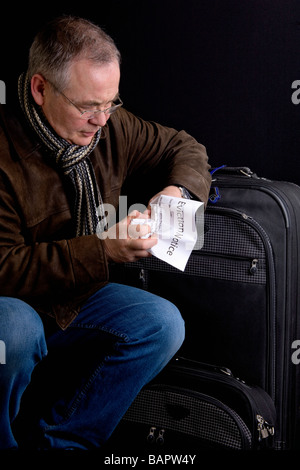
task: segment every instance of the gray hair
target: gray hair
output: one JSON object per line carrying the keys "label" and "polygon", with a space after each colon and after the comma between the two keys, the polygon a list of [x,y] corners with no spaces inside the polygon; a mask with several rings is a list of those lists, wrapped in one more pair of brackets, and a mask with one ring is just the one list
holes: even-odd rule
{"label": "gray hair", "polygon": [[87,59],[99,65],[116,61],[120,64],[121,60],[120,54],[112,38],[103,31],[100,27],[85,19],[71,16],[63,16],[55,19],[46,25],[36,36],[32,44],[29,52],[28,73],[29,80],[34,74],[38,73],[42,75],[56,86],[60,90],[66,88],[69,78],[69,71],[72,61],[80,59]]}

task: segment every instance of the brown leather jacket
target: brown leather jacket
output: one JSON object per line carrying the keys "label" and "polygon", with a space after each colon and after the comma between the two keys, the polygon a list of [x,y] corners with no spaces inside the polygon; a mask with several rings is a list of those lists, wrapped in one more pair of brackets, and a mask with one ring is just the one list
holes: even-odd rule
{"label": "brown leather jacket", "polygon": [[[0,295],[21,298],[40,312],[46,312],[55,317],[61,328],[66,328],[79,312],[80,306],[89,296],[108,282],[109,270],[102,241],[95,235],[74,238],[67,184],[63,177],[49,161],[36,135],[29,129],[20,109],[11,110],[7,104],[0,108]],[[184,186],[203,202],[207,201],[211,181],[205,148],[186,133],[141,120],[125,110],[121,109],[109,119],[103,130],[99,144],[90,156],[104,202],[117,206],[124,182],[134,176],[155,175],[152,195],[168,185],[177,183]],[[135,202],[146,202],[138,200],[138,194]]]}

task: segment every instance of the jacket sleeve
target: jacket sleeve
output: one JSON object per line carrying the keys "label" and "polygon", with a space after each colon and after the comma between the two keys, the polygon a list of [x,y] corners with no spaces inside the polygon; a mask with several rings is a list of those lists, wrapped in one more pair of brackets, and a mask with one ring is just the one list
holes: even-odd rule
{"label": "jacket sleeve", "polygon": [[42,298],[42,302],[53,301],[58,298],[65,299],[79,293],[81,289],[99,282],[105,282],[108,278],[108,268],[103,246],[97,235],[52,241],[37,242],[29,239],[29,235],[24,233],[24,215],[18,209],[18,204],[11,187],[4,176],[0,174],[0,295],[18,297],[28,301],[32,304],[38,303]]}
{"label": "jacket sleeve", "polygon": [[211,181],[211,176],[209,170],[208,158],[205,147],[184,131],[180,131],[160,125],[154,122],[148,122],[141,119],[124,110],[120,110],[119,116],[127,154],[128,154],[128,173],[136,171],[142,171],[145,175],[149,172],[156,172],[162,175],[162,184],[166,186],[174,184],[185,186],[189,191],[206,204],[208,199]]}

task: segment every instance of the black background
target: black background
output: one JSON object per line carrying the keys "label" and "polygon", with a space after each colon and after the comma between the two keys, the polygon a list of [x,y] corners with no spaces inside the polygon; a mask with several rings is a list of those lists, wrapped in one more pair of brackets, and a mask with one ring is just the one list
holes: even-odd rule
{"label": "black background", "polygon": [[48,2],[37,4],[28,2],[14,6],[7,5],[1,16],[1,60],[0,79],[6,83],[6,104],[15,89],[16,78],[26,67],[28,49],[36,32],[43,23],[60,14],[73,14],[87,18],[102,26],[114,39],[122,54],[122,72],[120,92],[126,108],[145,119],[153,120],[178,129],[184,129],[206,146],[211,165],[248,166],[260,176],[280,180],[285,180],[300,184],[300,171],[298,167],[300,144],[300,106],[292,103],[292,83],[300,78],[300,0],[99,0],[95,2],[68,3],[63,1],[53,6]]}

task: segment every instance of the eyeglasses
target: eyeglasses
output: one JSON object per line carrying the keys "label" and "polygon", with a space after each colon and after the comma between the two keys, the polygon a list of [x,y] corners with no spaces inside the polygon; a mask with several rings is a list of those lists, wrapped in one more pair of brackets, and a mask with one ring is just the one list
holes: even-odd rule
{"label": "eyeglasses", "polygon": [[109,107],[103,110],[89,110],[83,111],[74,103],[61,91],[51,82],[47,79],[47,80],[57,92],[61,94],[64,98],[80,112],[80,118],[85,120],[89,120],[93,118],[99,114],[99,113],[103,113],[109,115],[110,115],[117,111],[123,104],[123,103],[119,96],[116,101]]}

